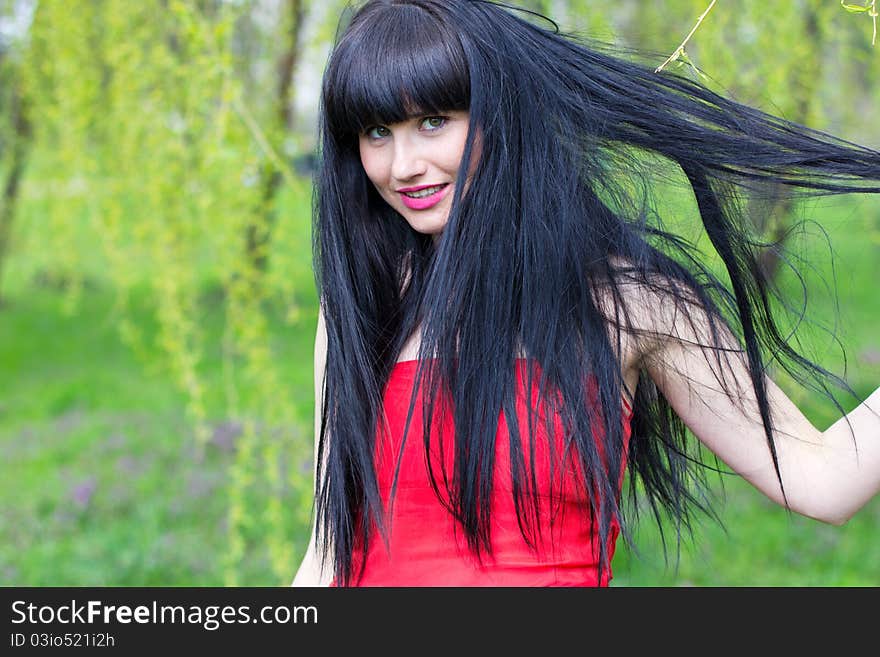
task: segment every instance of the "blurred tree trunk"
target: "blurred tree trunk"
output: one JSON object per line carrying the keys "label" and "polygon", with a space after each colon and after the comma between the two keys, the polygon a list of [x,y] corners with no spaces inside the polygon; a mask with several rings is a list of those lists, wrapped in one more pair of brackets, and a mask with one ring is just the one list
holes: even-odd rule
{"label": "blurred tree trunk", "polygon": [[[291,133],[293,125],[293,79],[301,53],[302,31],[305,15],[305,0],[285,0],[282,11],[282,50],[276,61],[276,89],[274,113],[275,124],[269,132],[271,145],[276,153],[285,153],[284,140]],[[272,161],[267,157],[260,172],[261,198],[261,209],[257,220],[246,227],[246,253],[248,260],[257,272],[263,272],[267,269],[272,232],[276,219],[275,201],[282,181],[282,173]]]}
{"label": "blurred tree trunk", "polygon": [[[10,60],[7,53],[0,49],[0,79],[5,83],[7,96],[5,100],[8,124],[6,147],[2,149],[8,152],[8,156],[4,157],[8,162],[5,180],[0,175],[0,306],[3,302],[2,285],[2,276],[8,253],[10,237],[18,199],[21,181],[24,171],[26,156],[29,149],[31,132],[26,110],[19,72],[14,62]],[[3,119],[4,109],[0,103],[0,120]]]}
{"label": "blurred tree trunk", "polygon": [[[768,184],[754,194],[750,200],[748,208],[755,226],[767,246],[759,252],[758,263],[767,280],[775,280],[780,264],[779,251],[786,241],[794,222],[795,204],[786,186],[779,184]],[[802,56],[793,60],[790,75],[793,82],[790,86],[792,114],[786,118],[799,124],[812,125],[815,104],[822,76],[824,35],[816,6],[808,1],[802,8],[803,33],[809,46],[803,50]]]}

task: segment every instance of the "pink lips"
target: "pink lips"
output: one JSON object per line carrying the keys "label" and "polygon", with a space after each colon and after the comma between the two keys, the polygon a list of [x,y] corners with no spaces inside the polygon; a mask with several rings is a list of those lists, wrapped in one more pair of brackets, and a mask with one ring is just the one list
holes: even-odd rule
{"label": "pink lips", "polygon": [[[412,198],[399,191],[403,203],[409,208],[415,210],[421,210],[429,208],[440,202],[444,198],[450,186],[447,182],[440,190],[424,198]],[[420,188],[407,188],[407,191],[416,191]],[[426,188],[423,185],[422,189]]]}

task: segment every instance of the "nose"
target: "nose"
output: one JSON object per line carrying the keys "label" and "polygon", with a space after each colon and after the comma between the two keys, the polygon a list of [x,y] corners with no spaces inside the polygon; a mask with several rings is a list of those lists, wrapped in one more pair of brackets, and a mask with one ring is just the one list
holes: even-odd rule
{"label": "nose", "polygon": [[391,170],[392,177],[398,181],[405,182],[424,174],[427,169],[427,163],[422,148],[406,135],[399,135],[394,140],[394,149]]}

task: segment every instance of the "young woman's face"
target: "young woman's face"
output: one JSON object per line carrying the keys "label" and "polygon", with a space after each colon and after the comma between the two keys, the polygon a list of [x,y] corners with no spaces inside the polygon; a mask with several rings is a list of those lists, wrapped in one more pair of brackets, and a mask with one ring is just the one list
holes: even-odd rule
{"label": "young woman's face", "polygon": [[451,111],[440,115],[424,115],[391,125],[369,127],[359,138],[360,158],[366,174],[384,200],[405,218],[412,228],[420,233],[438,235],[446,225],[452,201],[454,189],[468,131],[469,114],[465,111]]}

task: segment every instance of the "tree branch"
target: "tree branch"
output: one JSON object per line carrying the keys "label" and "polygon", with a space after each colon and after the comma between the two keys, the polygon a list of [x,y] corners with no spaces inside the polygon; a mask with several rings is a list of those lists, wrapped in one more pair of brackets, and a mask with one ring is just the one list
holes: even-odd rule
{"label": "tree branch", "polygon": [[699,27],[705,18],[715,5],[717,0],[711,0],[710,4],[699,18],[694,26],[689,33],[675,51],[659,66],[655,69],[655,73],[659,73],[670,63],[678,59],[678,58],[684,51],[685,46]]}

